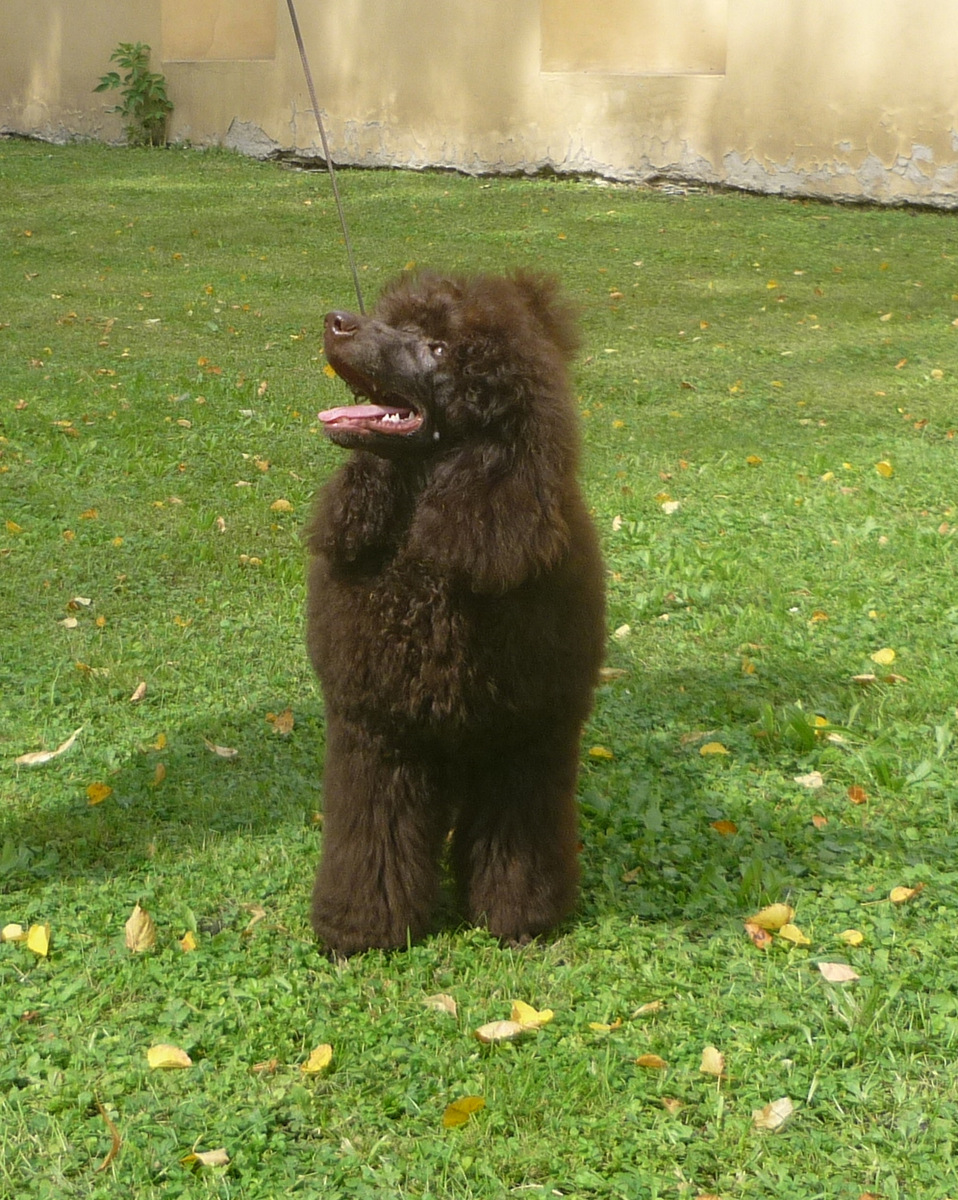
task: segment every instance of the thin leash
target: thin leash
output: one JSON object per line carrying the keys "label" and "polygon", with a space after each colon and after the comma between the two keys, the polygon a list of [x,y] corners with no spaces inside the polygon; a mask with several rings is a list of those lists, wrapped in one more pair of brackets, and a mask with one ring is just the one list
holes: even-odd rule
{"label": "thin leash", "polygon": [[303,41],[293,0],[287,0],[287,5],[302,64],[311,103],[321,140],[324,156],[330,179],[344,239],[347,256],[357,297],[359,312],[364,315],[365,311],[358,273],[349,235],[344,209],[340,195],[335,171],[331,157],[324,125],[318,104],[305,46]]}

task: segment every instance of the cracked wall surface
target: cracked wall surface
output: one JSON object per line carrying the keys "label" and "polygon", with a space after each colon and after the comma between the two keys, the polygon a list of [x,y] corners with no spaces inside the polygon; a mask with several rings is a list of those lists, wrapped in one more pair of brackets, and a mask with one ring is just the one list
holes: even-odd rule
{"label": "cracked wall surface", "polygon": [[[847,200],[958,206],[958,10],[953,0],[665,0],[416,0],[298,0],[299,17],[334,156],[341,163],[453,168],[469,172],[589,172],[626,182],[665,177],[772,192]],[[164,72],[175,108],[169,134],[196,144],[223,144],[259,157],[285,150],[317,155],[319,140],[284,0],[6,0],[0,10],[0,130],[61,140],[77,136],[122,141],[121,120],[105,111],[113,101],[92,93],[117,41],[142,40],[153,46],[153,68]]]}

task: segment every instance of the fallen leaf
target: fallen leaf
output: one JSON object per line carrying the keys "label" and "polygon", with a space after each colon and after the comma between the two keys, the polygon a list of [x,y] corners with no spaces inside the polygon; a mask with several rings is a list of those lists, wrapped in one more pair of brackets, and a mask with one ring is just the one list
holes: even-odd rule
{"label": "fallen leaf", "polygon": [[27,933],[25,940],[27,948],[39,956],[47,957],[49,952],[50,934],[50,924],[32,924]]}
{"label": "fallen leaf", "polygon": [[220,757],[227,759],[231,759],[237,757],[239,753],[237,749],[217,745],[204,738],[204,743],[208,750]]}
{"label": "fallen leaf", "polygon": [[253,1074],[274,1074],[279,1066],[279,1060],[275,1057],[268,1060],[263,1060],[253,1065],[250,1069]]}
{"label": "fallen leaf", "polygon": [[670,500],[661,504],[661,508],[666,515],[672,515],[679,510],[681,506],[681,502],[674,500]]}
{"label": "fallen leaf", "polygon": [[25,941],[27,937],[27,933],[23,926],[17,923],[11,923],[4,926],[0,932],[0,942],[14,942]]}
{"label": "fallen leaf", "polygon": [[758,456],[753,454],[746,457],[746,463],[751,467],[755,467],[762,464],[762,459]]}
{"label": "fallen leaf", "polygon": [[321,1044],[312,1051],[306,1061],[301,1066],[301,1072],[305,1074],[316,1074],[320,1073],[328,1068],[332,1060],[333,1050],[331,1044]]}
{"label": "fallen leaf", "polygon": [[147,689],[147,685],[145,681],[140,681],[128,700],[132,703],[138,703],[145,696]]}
{"label": "fallen leaf", "polygon": [[147,1052],[148,1065],[152,1069],[184,1069],[193,1065],[190,1056],[182,1049],[170,1044],[158,1044],[149,1048]]}
{"label": "fallen leaf", "polygon": [[711,823],[711,827],[722,836],[729,836],[734,834],[739,830],[735,822],[728,820],[718,820]]}
{"label": "fallen leaf", "polygon": [[824,786],[824,781],[823,777],[819,771],[812,771],[812,772],[794,777],[794,781],[805,788],[812,789],[817,789]]}
{"label": "fallen leaf", "polygon": [[614,753],[609,749],[601,745],[595,745],[589,749],[588,754],[590,758],[602,760],[610,760],[614,759]]}
{"label": "fallen leaf", "polygon": [[655,1000],[639,1006],[632,1014],[633,1019],[639,1016],[651,1015],[657,1013],[663,1009],[664,1005],[664,1001],[660,1000]]}
{"label": "fallen leaf", "polygon": [[684,1106],[683,1102],[675,1098],[663,1097],[661,1100],[662,1105],[670,1115],[675,1116]]}
{"label": "fallen leaf", "polygon": [[700,755],[704,756],[717,755],[727,755],[731,752],[720,742],[714,741],[705,744],[700,747]]}
{"label": "fallen leaf", "polygon": [[456,1018],[458,1014],[457,1004],[454,998],[450,995],[443,993],[425,997],[422,1001],[423,1005],[435,1011],[444,1013]]}
{"label": "fallen leaf", "polygon": [[785,1097],[766,1105],[763,1109],[754,1110],[752,1114],[752,1125],[755,1130],[765,1132],[778,1132],[794,1114],[794,1104],[789,1098]]}
{"label": "fallen leaf", "polygon": [[266,720],[271,723],[278,734],[285,736],[292,732],[295,724],[295,719],[291,709],[289,707],[279,714],[268,712],[266,715]]}
{"label": "fallen leaf", "polygon": [[900,886],[893,888],[889,895],[889,899],[892,903],[899,904],[903,904],[912,900],[920,894],[924,889],[924,883],[920,883],[911,888]]}
{"label": "fallen leaf", "polygon": [[552,1009],[536,1010],[530,1005],[520,1000],[515,1000],[512,1004],[510,1017],[512,1021],[519,1023],[523,1030],[536,1030],[549,1023],[554,1019],[554,1013]]}
{"label": "fallen leaf", "polygon": [[617,1018],[613,1023],[589,1022],[589,1028],[593,1031],[599,1033],[609,1033],[621,1028],[623,1023],[621,1018]]}
{"label": "fallen leaf", "polygon": [[859,930],[853,929],[847,929],[838,934],[838,939],[851,946],[858,946],[864,942],[864,936]]}
{"label": "fallen leaf", "polygon": [[521,1024],[514,1020],[499,1020],[484,1024],[475,1030],[473,1036],[483,1044],[491,1044],[502,1041],[510,1041],[529,1031],[523,1028]]}
{"label": "fallen leaf", "polygon": [[291,502],[286,499],[282,498],[273,502],[270,506],[270,511],[275,512],[292,512],[294,507]]}
{"label": "fallen leaf", "polygon": [[161,762],[156,765],[154,773],[153,785],[157,786],[165,780],[167,772],[165,764]]}
{"label": "fallen leaf", "polygon": [[861,978],[852,967],[842,963],[834,963],[822,962],[817,964],[819,971],[828,982],[835,983],[853,982]]}
{"label": "fallen leaf", "polygon": [[185,952],[191,952],[196,950],[198,944],[195,934],[191,931],[187,931],[179,941],[181,948]]}
{"label": "fallen leaf", "polygon": [[726,1062],[725,1055],[714,1046],[708,1045],[703,1051],[699,1071],[703,1073],[720,1077],[724,1074]]}
{"label": "fallen leaf", "polygon": [[445,1128],[455,1128],[464,1125],[474,1113],[482,1110],[485,1106],[485,1100],[478,1096],[464,1096],[448,1105],[444,1111],[441,1124]]}
{"label": "fallen leaf", "polygon": [[857,785],[851,785],[847,790],[848,799],[854,804],[858,805],[863,804],[867,801],[867,794],[861,786]]}
{"label": "fallen leaf", "polygon": [[828,818],[820,814],[812,815],[811,822],[815,828],[820,830],[826,827],[828,823]]}
{"label": "fallen leaf", "polygon": [[225,1147],[210,1151],[195,1151],[185,1156],[180,1160],[182,1165],[217,1166],[226,1166],[231,1161]]}
{"label": "fallen leaf", "polygon": [[89,785],[86,790],[88,801],[92,807],[101,803],[112,794],[113,789],[107,784],[100,782],[94,782]]}
{"label": "fallen leaf", "polygon": [[791,923],[787,923],[778,931],[780,937],[798,946],[806,946],[811,944],[810,940],[798,927]]}
{"label": "fallen leaf", "polygon": [[667,1061],[655,1054],[649,1053],[638,1056],[635,1060],[635,1064],[646,1069],[655,1070],[663,1070],[667,1068]]}
{"label": "fallen leaf", "polygon": [[106,1170],[116,1157],[122,1145],[122,1140],[115,1125],[107,1113],[103,1105],[97,1099],[96,1106],[111,1136],[111,1146],[103,1160],[96,1169],[98,1173]]}
{"label": "fallen leaf", "polygon": [[155,924],[149,914],[137,903],[125,925],[125,944],[132,953],[141,953],[154,947],[156,939],[156,931]]}
{"label": "fallen leaf", "polygon": [[777,903],[765,907],[749,919],[750,923],[754,924],[763,929],[773,932],[779,930],[785,925],[792,921],[796,911],[790,906],[783,903]]}
{"label": "fallen leaf", "polygon": [[895,660],[896,656],[895,650],[890,648],[884,648],[875,652],[870,655],[871,660],[877,664],[883,666],[888,666]]}
{"label": "fallen leaf", "polygon": [[62,743],[55,750],[30,752],[17,757],[14,761],[18,765],[39,765],[47,762],[67,752],[72,746],[83,727],[79,727]]}
{"label": "fallen leaf", "polygon": [[601,682],[610,682],[619,679],[628,677],[630,671],[620,668],[601,667],[599,671],[599,678]]}
{"label": "fallen leaf", "polygon": [[744,926],[746,932],[756,947],[764,951],[768,950],[772,944],[773,940],[771,934],[765,929],[751,921],[745,921]]}
{"label": "fallen leaf", "polygon": [[892,477],[894,473],[894,467],[887,461],[883,460],[875,464],[875,471],[882,477],[887,479]]}

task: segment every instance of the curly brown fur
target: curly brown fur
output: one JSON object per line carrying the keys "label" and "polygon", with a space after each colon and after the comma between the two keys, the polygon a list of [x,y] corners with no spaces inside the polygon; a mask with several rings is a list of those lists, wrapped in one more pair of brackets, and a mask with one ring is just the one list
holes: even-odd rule
{"label": "curly brown fur", "polygon": [[335,312],[327,315],[325,345],[329,361],[356,393],[360,403],[320,414],[328,436],[353,454],[321,492],[307,538],[310,555],[306,640],[325,695],[327,737],[322,858],[313,890],[312,921],[318,936],[336,953],[403,946],[427,930],[438,889],[439,862],[447,832],[454,826],[452,862],[465,915],[505,939],[519,943],[549,930],[573,909],[578,883],[575,789],[581,726],[588,714],[603,644],[603,572],[597,541],[576,481],[580,436],[565,369],[577,343],[575,323],[551,279],[520,273],[510,277],[404,276],[386,289],[370,317]]}

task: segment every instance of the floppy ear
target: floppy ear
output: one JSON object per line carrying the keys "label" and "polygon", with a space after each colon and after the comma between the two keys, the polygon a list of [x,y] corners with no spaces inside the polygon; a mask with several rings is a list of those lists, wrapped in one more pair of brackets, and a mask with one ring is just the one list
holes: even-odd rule
{"label": "floppy ear", "polygon": [[438,466],[418,500],[403,553],[451,576],[458,576],[476,593],[501,594],[554,567],[570,546],[570,533],[561,502],[565,484],[557,460],[543,451],[485,442],[466,447]]}
{"label": "floppy ear", "polygon": [[396,542],[403,507],[395,479],[395,471],[391,462],[366,453],[354,453],[346,464],[330,478],[322,490],[311,522],[304,532],[304,539],[310,554],[323,554],[335,561],[354,563],[369,555],[375,555]]}

